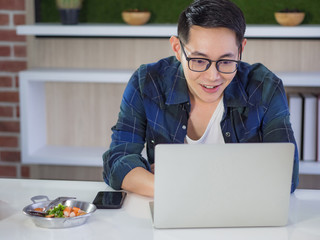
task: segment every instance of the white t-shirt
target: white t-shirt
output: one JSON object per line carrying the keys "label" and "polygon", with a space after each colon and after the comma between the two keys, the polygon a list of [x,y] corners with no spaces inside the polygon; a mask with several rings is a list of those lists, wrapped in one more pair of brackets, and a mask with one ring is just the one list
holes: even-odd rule
{"label": "white t-shirt", "polygon": [[223,99],[222,97],[216,109],[212,115],[212,116],[205,131],[201,138],[197,140],[194,140],[190,139],[186,134],[185,143],[190,144],[218,143],[225,143],[224,140],[220,124],[224,111]]}

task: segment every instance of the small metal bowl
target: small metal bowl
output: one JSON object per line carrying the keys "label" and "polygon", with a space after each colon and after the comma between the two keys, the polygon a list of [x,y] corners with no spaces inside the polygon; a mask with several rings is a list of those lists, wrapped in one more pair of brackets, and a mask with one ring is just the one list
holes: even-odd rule
{"label": "small metal bowl", "polygon": [[36,226],[44,228],[66,228],[78,226],[84,224],[88,219],[96,210],[96,206],[92,203],[74,200],[68,200],[61,203],[62,204],[66,206],[75,207],[77,207],[86,212],[86,214],[84,215],[74,217],[64,218],[48,218],[39,216],[35,216],[29,213],[29,211],[31,211],[35,209],[36,208],[42,208],[46,206],[51,202],[48,198],[49,197],[43,196],[48,200],[37,202],[35,202],[32,197],[31,199],[34,203],[27,206],[23,208],[23,213],[32,219]]}

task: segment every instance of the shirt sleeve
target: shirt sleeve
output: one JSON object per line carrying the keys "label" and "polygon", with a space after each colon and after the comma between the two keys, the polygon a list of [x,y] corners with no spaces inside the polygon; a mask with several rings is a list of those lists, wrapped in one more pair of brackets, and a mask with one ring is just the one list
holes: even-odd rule
{"label": "shirt sleeve", "polygon": [[277,83],[275,90],[273,94],[268,97],[271,99],[268,99],[269,103],[268,109],[264,116],[263,123],[263,142],[292,142],[295,146],[294,162],[292,180],[291,192],[294,192],[297,186],[299,181],[298,177],[299,171],[299,157],[296,143],[290,121],[290,115],[286,96],[282,81],[275,76],[273,76],[273,81],[276,81]]}
{"label": "shirt sleeve", "polygon": [[120,189],[124,178],[131,170],[137,167],[142,167],[150,171],[150,165],[146,159],[142,157],[141,153],[144,147],[146,131],[146,119],[142,96],[141,94],[139,80],[141,77],[141,73],[138,69],[130,79],[124,92],[121,104],[117,123],[112,129],[112,141],[109,150],[103,154],[103,176],[106,183],[114,189]]}

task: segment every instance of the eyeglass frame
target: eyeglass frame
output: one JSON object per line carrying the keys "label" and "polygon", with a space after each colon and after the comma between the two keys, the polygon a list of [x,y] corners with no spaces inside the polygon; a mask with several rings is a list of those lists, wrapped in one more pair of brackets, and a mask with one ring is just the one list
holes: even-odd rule
{"label": "eyeglass frame", "polygon": [[[188,67],[191,71],[196,72],[204,72],[208,70],[211,66],[214,61],[216,63],[215,66],[218,72],[225,74],[231,74],[237,71],[238,65],[241,61],[242,48],[242,44],[240,44],[239,49],[238,49],[240,53],[240,60],[224,59],[220,59],[216,61],[206,58],[189,58],[186,53],[184,49],[184,46],[180,39],[179,41],[180,41],[181,48],[183,52],[188,63]],[[201,71],[194,70],[190,68],[190,60],[195,60],[193,59],[198,59],[205,60],[209,62],[207,65],[205,70]],[[219,70],[219,62],[223,62],[221,61],[229,61],[238,63],[236,65],[236,66],[235,70],[232,72],[223,72]]]}

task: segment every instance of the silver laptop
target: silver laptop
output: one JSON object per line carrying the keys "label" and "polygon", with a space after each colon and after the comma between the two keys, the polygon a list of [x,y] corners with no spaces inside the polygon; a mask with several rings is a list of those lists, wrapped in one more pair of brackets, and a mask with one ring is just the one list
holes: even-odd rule
{"label": "silver laptop", "polygon": [[265,226],[282,226],[287,225],[294,154],[294,145],[290,143],[241,143],[236,144],[201,144],[197,145],[179,144],[160,144],[155,147],[155,185],[154,202],[150,204],[152,211],[154,228],[193,228],[216,227],[242,227]]}

